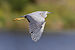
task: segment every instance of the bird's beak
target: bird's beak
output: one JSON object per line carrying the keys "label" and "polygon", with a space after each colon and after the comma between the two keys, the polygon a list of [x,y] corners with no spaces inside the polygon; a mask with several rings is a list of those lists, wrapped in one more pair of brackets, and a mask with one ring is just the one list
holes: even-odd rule
{"label": "bird's beak", "polygon": [[18,18],[14,19],[14,21],[18,20],[18,21],[26,19],[23,17],[20,18]]}

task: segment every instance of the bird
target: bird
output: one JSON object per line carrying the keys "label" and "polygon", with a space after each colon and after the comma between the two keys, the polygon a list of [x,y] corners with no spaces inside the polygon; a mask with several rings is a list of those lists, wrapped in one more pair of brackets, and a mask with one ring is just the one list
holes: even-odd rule
{"label": "bird", "polygon": [[46,23],[45,18],[48,16],[46,15],[52,12],[44,11],[35,11],[37,12],[33,12],[20,17],[20,18],[13,19],[16,21],[17,19],[18,21],[22,20],[26,18],[28,20],[29,24],[29,32],[33,41],[37,42],[41,37],[44,30],[45,25]]}

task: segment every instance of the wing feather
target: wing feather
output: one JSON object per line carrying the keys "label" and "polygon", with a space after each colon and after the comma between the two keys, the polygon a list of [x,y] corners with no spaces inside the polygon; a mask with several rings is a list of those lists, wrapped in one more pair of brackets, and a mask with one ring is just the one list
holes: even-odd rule
{"label": "wing feather", "polygon": [[[35,42],[39,40],[41,36],[44,29],[45,23],[45,19],[43,18],[41,18],[41,22],[40,20],[39,22],[40,18],[38,17],[39,20],[37,20],[37,18],[34,16],[27,15],[27,19],[30,21],[29,24],[29,32],[31,35],[32,40],[36,41]],[[36,20],[34,19],[36,18]],[[33,19],[33,17],[34,17],[34,18]],[[43,21],[43,19],[44,19],[44,20]]]}
{"label": "wing feather", "polygon": [[32,40],[36,41],[35,42],[39,40],[43,32],[44,28],[46,22],[42,22],[44,23],[41,25],[38,23],[30,23],[29,26],[29,33],[31,33],[31,36]]}

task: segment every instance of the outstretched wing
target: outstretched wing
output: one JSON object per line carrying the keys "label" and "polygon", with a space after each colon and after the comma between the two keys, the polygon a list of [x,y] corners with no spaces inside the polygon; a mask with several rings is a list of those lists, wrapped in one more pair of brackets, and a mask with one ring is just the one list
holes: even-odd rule
{"label": "outstretched wing", "polygon": [[44,28],[46,22],[41,23],[41,26],[39,23],[35,22],[30,22],[29,25],[29,33],[31,33],[31,36],[32,40],[36,41],[35,42],[39,40],[43,32]]}

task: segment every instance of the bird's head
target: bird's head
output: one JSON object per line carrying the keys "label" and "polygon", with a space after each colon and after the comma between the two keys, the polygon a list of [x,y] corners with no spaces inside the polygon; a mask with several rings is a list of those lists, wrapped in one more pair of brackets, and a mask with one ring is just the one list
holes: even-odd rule
{"label": "bird's head", "polygon": [[20,18],[15,18],[14,21],[18,21],[23,20],[27,17],[25,14],[24,16],[20,16]]}

